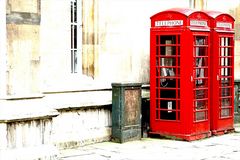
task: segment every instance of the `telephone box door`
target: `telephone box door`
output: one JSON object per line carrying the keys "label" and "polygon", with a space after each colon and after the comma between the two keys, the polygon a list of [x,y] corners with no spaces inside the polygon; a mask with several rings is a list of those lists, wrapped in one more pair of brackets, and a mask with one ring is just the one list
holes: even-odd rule
{"label": "telephone box door", "polygon": [[[151,34],[151,41],[152,52],[155,52],[155,54],[152,54],[151,61],[151,82],[152,88],[151,92],[152,98],[151,104],[152,103],[151,117],[152,123],[151,127],[155,130],[159,129],[161,121],[165,121],[168,125],[169,129],[173,128],[170,132],[175,132],[177,126],[175,122],[179,122],[180,118],[180,58],[180,34],[176,32],[168,33],[159,32],[155,32]],[[167,127],[167,125],[162,125],[163,128]],[[165,129],[162,130],[166,131]],[[181,130],[181,128],[178,129]]]}
{"label": "telephone box door", "polygon": [[213,134],[222,134],[226,132],[232,131],[234,130],[233,126],[233,122],[234,118],[233,119],[234,109],[234,54],[234,34],[216,33],[215,36],[216,36],[218,40],[214,41],[219,44],[214,46],[218,47],[217,52],[214,52],[214,56],[213,64],[217,65],[213,67],[213,77],[215,77],[215,80],[213,80],[213,88],[212,92],[213,100],[212,98],[213,103],[213,107],[212,114],[213,118],[212,121],[212,130]]}
{"label": "telephone box door", "polygon": [[205,12],[209,15],[211,22],[211,32],[213,45],[212,49],[211,70],[211,74],[212,78],[211,83],[212,86],[211,91],[211,129],[212,133],[217,135],[232,131],[234,130],[233,125],[234,120],[233,116],[234,112],[234,19],[228,14],[223,13],[214,11]]}

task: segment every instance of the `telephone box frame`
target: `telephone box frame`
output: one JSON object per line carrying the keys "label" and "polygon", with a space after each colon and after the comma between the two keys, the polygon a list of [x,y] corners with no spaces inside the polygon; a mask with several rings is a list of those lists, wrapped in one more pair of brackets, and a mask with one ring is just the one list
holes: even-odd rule
{"label": "telephone box frame", "polygon": [[[212,54],[211,63],[211,87],[212,85],[211,92],[211,130],[212,134],[216,135],[220,135],[225,133],[234,131],[234,125],[233,127],[234,121],[234,23],[234,19],[231,15],[224,13],[216,11],[203,11],[208,15],[210,20],[210,24],[212,41],[212,46],[211,50]],[[227,81],[227,84],[222,83]],[[228,101],[228,104],[224,103]]]}
{"label": "telephone box frame", "polygon": [[[195,11],[188,9],[176,9],[167,10],[156,14],[151,17],[150,42],[150,130],[149,134],[158,134],[160,135],[189,141],[203,138],[211,136],[210,127],[210,57],[210,27],[209,18],[205,12]],[[174,87],[164,88],[161,82],[168,82],[169,85],[171,80],[175,80]],[[173,65],[163,65],[167,59],[174,61]],[[204,75],[199,77],[196,75],[200,70],[204,70]],[[204,87],[196,87],[198,82],[204,82]],[[197,66],[201,58],[205,65],[206,66]],[[169,47],[174,52],[173,55],[169,55],[167,51]],[[166,42],[172,38],[173,43]],[[173,70],[167,73],[162,70]],[[168,93],[173,96],[169,98]],[[207,55],[199,55],[202,53]],[[165,40],[165,43],[160,42]],[[197,94],[201,93],[200,96]]]}

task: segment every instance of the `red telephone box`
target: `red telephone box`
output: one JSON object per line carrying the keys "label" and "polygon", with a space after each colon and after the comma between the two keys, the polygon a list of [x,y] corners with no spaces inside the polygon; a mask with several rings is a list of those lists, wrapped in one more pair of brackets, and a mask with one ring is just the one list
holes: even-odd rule
{"label": "red telephone box", "polygon": [[210,49],[210,38],[209,17],[205,13],[188,9],[173,9],[157,13],[151,17],[150,42],[150,130],[149,134],[161,134],[159,135],[174,137],[190,141],[207,137],[211,135],[210,128],[210,123],[209,119],[210,115],[209,109],[210,71],[210,61],[209,57]]}
{"label": "red telephone box", "polygon": [[211,129],[212,133],[216,135],[235,130],[233,129],[234,117],[233,119],[234,112],[234,18],[228,14],[223,13],[214,11],[206,11],[210,18],[211,24],[211,33],[212,41],[213,45],[211,49],[212,54],[211,63],[212,64],[211,69],[211,78],[212,76],[211,82],[212,86],[211,91]]}

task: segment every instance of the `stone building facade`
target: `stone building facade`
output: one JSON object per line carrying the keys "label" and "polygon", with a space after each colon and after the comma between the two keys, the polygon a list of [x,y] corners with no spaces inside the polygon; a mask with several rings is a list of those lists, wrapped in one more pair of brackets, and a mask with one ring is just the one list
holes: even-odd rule
{"label": "stone building facade", "polygon": [[[143,87],[149,88],[149,40],[150,16],[165,9],[176,7],[183,7],[215,9],[214,0],[204,0],[200,1],[188,0],[147,0],[43,0],[0,0],[0,130],[0,159],[53,159],[57,157],[58,150],[98,142],[111,140],[111,107],[112,101],[111,82],[131,81],[143,83]],[[224,10],[236,17],[236,28],[239,24],[238,16],[240,2],[235,0],[233,5],[228,2],[229,6],[225,6]],[[240,66],[239,62],[240,52],[237,44],[236,49],[236,68]],[[142,93],[144,98],[149,98],[148,89]],[[235,76],[240,78],[240,73],[237,68]],[[240,43],[237,33],[236,44]]]}

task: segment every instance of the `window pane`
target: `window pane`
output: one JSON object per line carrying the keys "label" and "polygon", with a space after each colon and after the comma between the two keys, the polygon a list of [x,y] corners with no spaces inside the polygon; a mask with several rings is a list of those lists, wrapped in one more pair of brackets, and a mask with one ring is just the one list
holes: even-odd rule
{"label": "window pane", "polygon": [[78,38],[77,40],[78,34],[78,21],[77,14],[78,16],[77,11],[78,13],[77,7],[78,9],[77,4],[77,0],[72,0],[70,1],[71,9],[71,73],[77,73],[78,71],[78,62],[79,58],[77,52],[78,54]]}
{"label": "window pane", "polygon": [[74,5],[74,22],[77,23],[77,1],[75,0]]}
{"label": "window pane", "polygon": [[77,73],[78,69],[77,71],[78,67],[78,61],[77,50],[75,50],[74,53],[74,73]]}
{"label": "window pane", "polygon": [[194,113],[197,114],[194,116],[196,116],[195,120],[196,118],[196,121],[204,120],[207,119],[205,115],[205,111],[202,111]]}
{"label": "window pane", "polygon": [[73,2],[71,0],[71,22],[73,22],[73,12],[74,14],[73,7]]}
{"label": "window pane", "polygon": [[225,109],[221,109],[221,117],[227,117],[231,115],[231,110],[228,108],[223,108]]}
{"label": "window pane", "polygon": [[163,36],[162,34],[160,41],[161,44],[176,44],[176,36]]}
{"label": "window pane", "polygon": [[73,37],[74,40],[74,49],[77,49],[77,27],[78,26],[74,25],[74,36],[73,34],[74,38]]}
{"label": "window pane", "polygon": [[74,50],[71,50],[71,73],[74,73],[74,67],[73,60],[74,54]]}

